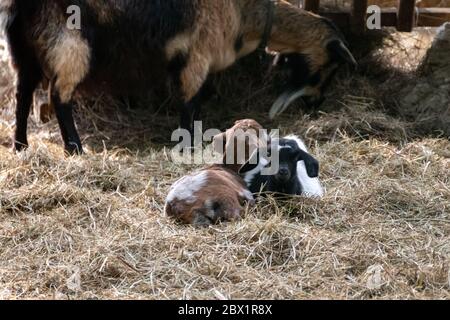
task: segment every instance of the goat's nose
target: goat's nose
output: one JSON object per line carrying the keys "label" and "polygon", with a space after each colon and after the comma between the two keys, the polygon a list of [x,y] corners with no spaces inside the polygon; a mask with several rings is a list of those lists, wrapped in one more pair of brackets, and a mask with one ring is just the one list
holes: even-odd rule
{"label": "goat's nose", "polygon": [[279,175],[281,176],[285,176],[289,175],[289,170],[285,168],[281,168],[279,171]]}

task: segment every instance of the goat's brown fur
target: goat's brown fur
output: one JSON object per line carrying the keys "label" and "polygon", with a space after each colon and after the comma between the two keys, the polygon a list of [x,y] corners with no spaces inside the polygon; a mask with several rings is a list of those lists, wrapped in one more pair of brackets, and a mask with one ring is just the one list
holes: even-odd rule
{"label": "goat's brown fur", "polygon": [[[166,215],[186,224],[192,224],[197,226],[214,224],[220,221],[232,221],[240,219],[245,212],[246,204],[253,205],[254,201],[252,194],[249,192],[244,182],[236,173],[221,166],[213,166],[185,177],[176,182],[173,186],[166,201],[165,210]],[[189,188],[193,188],[191,181],[186,179],[203,179],[203,184],[192,190],[188,197],[177,196]]]}
{"label": "goat's brown fur", "polygon": [[[214,137],[213,142],[215,151],[223,154],[223,165],[237,173],[243,165],[249,160],[254,151],[266,147],[270,142],[270,138],[259,123],[252,119],[245,119],[243,120],[239,120],[235,122],[234,126],[228,129],[224,132]],[[243,153],[238,152],[238,147],[244,147],[245,149]],[[232,152],[232,156],[228,155]]]}
{"label": "goat's brown fur", "polygon": [[[214,165],[198,172],[182,178],[173,185],[166,200],[165,210],[166,214],[188,224],[210,224],[222,220],[229,221],[239,219],[245,211],[245,203],[252,205],[254,201],[253,196],[238,173],[242,166],[248,162],[254,151],[268,144],[268,136],[261,137],[263,127],[253,119],[244,119],[236,121],[233,127],[214,137],[213,144],[216,151],[223,153],[223,164]],[[227,154],[233,152],[233,158],[231,163],[227,163]],[[243,147],[245,152],[241,154],[237,152],[237,147]],[[204,180],[199,188],[198,180]],[[185,195],[176,197],[177,193]]]}
{"label": "goat's brown fur", "polygon": [[[230,66],[239,58],[254,51],[262,40],[267,17],[267,7],[264,0],[225,0],[219,1],[199,0],[196,24],[192,29],[185,30],[168,41],[165,48],[166,58],[169,60],[179,53],[188,54],[189,58],[185,68],[180,75],[182,96],[186,102],[192,99],[200,89],[209,74],[223,70]],[[65,17],[60,17],[50,5],[46,10],[51,16],[45,30],[36,40],[36,49],[46,63],[46,73],[51,78],[57,78],[56,89],[60,91],[63,101],[69,100],[75,88],[88,76],[91,52],[88,45],[81,35],[79,31],[70,31],[61,26],[66,23]],[[269,50],[284,53],[296,52],[304,54],[308,57],[313,73],[329,61],[325,48],[326,43],[334,36],[334,30],[329,28],[319,16],[296,7],[285,1],[277,1],[275,8],[275,18],[268,45]],[[114,19],[114,13],[94,1],[90,0],[88,4],[94,8],[100,22],[109,23]],[[241,35],[243,40],[242,48],[236,52],[235,43]]]}
{"label": "goat's brown fur", "polygon": [[[69,152],[81,151],[81,144],[73,122],[71,111],[64,111],[63,106],[69,105],[75,90],[80,89],[96,92],[105,85],[116,92],[121,88],[133,90],[144,89],[147,85],[164,77],[161,73],[168,73],[175,81],[185,104],[181,124],[182,128],[192,130],[192,124],[200,103],[196,97],[202,96],[202,90],[209,74],[223,70],[232,65],[237,59],[254,51],[263,40],[269,17],[267,1],[255,0],[207,0],[125,1],[111,0],[104,2],[92,0],[43,0],[36,2],[17,0],[10,0],[0,5],[0,14],[8,16],[7,34],[20,79],[26,89],[20,93],[23,99],[18,103],[22,117],[16,138],[16,148],[20,149],[27,145],[25,124],[30,90],[36,87],[38,82],[45,78],[52,82],[52,96],[66,147]],[[279,0],[274,7],[274,18],[268,43],[268,49],[282,54],[297,53],[305,56],[310,72],[314,73],[330,62],[330,56],[327,47],[328,42],[339,37],[338,31],[331,24],[321,17],[295,7],[285,1]],[[73,4],[81,6],[82,26],[80,30],[68,30],[67,25],[67,7]],[[30,80],[26,72],[36,74]]]}
{"label": "goat's brown fur", "polygon": [[[189,61],[181,76],[182,89],[185,101],[189,101],[197,93],[209,73],[217,72],[225,69],[231,65],[238,59],[256,50],[262,40],[267,20],[267,6],[265,1],[253,0],[213,1],[203,0],[199,6],[198,22],[188,34],[177,35],[166,47],[166,53],[169,58],[174,56],[177,52],[190,53]],[[294,52],[303,54],[308,57],[312,72],[316,72],[330,60],[326,50],[326,43],[334,37],[338,37],[335,30],[330,27],[321,17],[310,12],[297,8],[286,1],[278,1],[275,6],[274,21],[268,44],[268,50],[285,54]],[[242,48],[236,51],[235,44],[240,36],[243,41]]]}

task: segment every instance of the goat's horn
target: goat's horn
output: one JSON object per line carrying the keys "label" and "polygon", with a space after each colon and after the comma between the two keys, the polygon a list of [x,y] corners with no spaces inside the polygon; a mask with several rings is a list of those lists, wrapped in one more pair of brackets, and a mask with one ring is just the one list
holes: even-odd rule
{"label": "goat's horn", "polygon": [[272,107],[269,113],[270,120],[271,119],[273,119],[284,112],[294,101],[301,97],[305,94],[305,89],[300,89],[302,90],[294,91],[287,91],[282,94],[275,102]]}

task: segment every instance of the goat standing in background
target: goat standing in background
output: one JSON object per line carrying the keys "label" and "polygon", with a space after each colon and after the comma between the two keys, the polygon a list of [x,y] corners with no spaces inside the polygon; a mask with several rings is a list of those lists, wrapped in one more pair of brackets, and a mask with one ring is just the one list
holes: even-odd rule
{"label": "goat standing in background", "polygon": [[[96,92],[100,89],[111,90],[115,93],[144,90],[166,75],[174,82],[184,103],[181,113],[180,127],[193,132],[193,120],[199,120],[201,104],[208,98],[208,75],[228,68],[238,59],[253,52],[260,46],[267,47],[268,51],[297,58],[294,72],[301,71],[302,82],[300,87],[289,90],[275,106],[275,115],[295,98],[307,95],[312,102],[322,94],[322,86],[341,62],[356,64],[340,32],[329,20],[296,7],[285,1],[255,0],[75,0],[3,0],[0,4],[0,14],[6,21],[6,33],[14,66],[18,74],[17,91],[15,150],[21,150],[28,146],[27,135],[27,124],[33,93],[42,80],[50,80],[51,103],[54,107],[66,150],[70,154],[82,152],[82,146],[72,115],[73,96],[75,91]],[[67,8],[74,5],[81,9],[81,30],[67,28]]]}

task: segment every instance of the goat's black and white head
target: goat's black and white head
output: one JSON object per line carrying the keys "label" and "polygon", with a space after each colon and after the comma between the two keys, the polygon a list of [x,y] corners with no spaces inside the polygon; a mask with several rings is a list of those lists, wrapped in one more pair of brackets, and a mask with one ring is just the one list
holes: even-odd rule
{"label": "goat's black and white head", "polygon": [[274,140],[272,146],[271,155],[276,150],[278,154],[278,169],[276,173],[273,177],[274,181],[278,184],[285,184],[292,180],[297,178],[297,163],[300,161],[304,161],[307,171],[309,177],[314,178],[318,177],[319,171],[319,164],[317,160],[303,150],[299,148],[298,144],[293,140],[285,139],[280,139],[278,140]]}
{"label": "goat's black and white head", "polygon": [[[250,161],[241,168],[240,172],[243,176],[250,190],[255,193],[262,191],[269,192],[293,195],[299,195],[303,193],[304,189],[302,180],[303,172],[298,172],[298,167],[302,170],[305,168],[306,173],[309,178],[317,178],[319,174],[319,162],[298,145],[297,140],[281,138],[283,139],[273,139],[267,154],[267,158],[263,158],[259,153],[255,153],[254,157],[257,157],[257,161]],[[272,174],[264,174],[264,170],[270,167],[274,170]],[[304,165],[299,167],[299,163],[303,161]]]}
{"label": "goat's black and white head", "polygon": [[325,90],[339,66],[347,63],[356,69],[357,63],[350,51],[344,36],[331,20],[292,6],[284,1],[280,1],[277,7],[277,18],[274,24],[274,29],[267,50],[276,56],[274,64],[286,70],[289,74],[289,78],[286,90],[281,95],[274,104],[269,117],[274,118],[282,112],[297,99],[301,99],[308,107],[317,107],[323,102]]}

